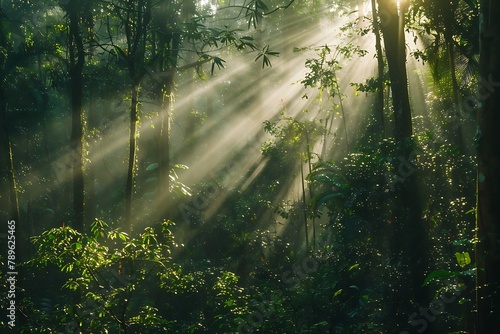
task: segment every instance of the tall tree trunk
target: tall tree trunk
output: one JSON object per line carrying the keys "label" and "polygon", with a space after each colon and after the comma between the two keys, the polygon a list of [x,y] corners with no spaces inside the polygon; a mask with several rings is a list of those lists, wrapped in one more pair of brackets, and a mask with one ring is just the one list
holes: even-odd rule
{"label": "tall tree trunk", "polygon": [[480,7],[481,12],[480,41],[480,79],[483,83],[478,94],[485,97],[478,111],[478,130],[477,137],[478,159],[477,202],[477,224],[476,228],[478,242],[476,246],[477,276],[477,334],[483,334],[500,333],[500,284],[500,254],[499,250],[500,228],[500,139],[498,132],[498,124],[500,124],[500,92],[499,88],[486,87],[483,81],[500,83],[500,19],[500,2],[496,0],[482,0]]}
{"label": "tall tree trunk", "polygon": [[406,141],[411,138],[412,130],[411,110],[409,100],[404,31],[404,18],[408,5],[405,1],[399,4],[393,0],[378,0],[379,8],[380,26],[383,36],[391,86],[394,115],[394,137],[398,145],[398,158],[399,162],[394,172],[405,179],[404,186],[399,187],[394,194],[394,221],[390,238],[390,249],[392,265],[401,274],[400,278],[392,282],[392,287],[388,290],[389,296],[388,310],[391,324],[387,332],[407,330],[409,316],[418,308],[428,306],[429,301],[421,286],[425,278],[426,260],[427,253],[425,248],[426,236],[422,220],[422,207],[420,202],[417,178],[418,171],[410,164],[412,157],[411,147]]}
{"label": "tall tree trunk", "polygon": [[[9,124],[7,118],[7,107],[5,97],[5,87],[4,87],[6,75],[5,70],[8,52],[10,48],[8,35],[6,29],[3,24],[3,9],[0,1],[0,120],[1,124],[0,133],[0,150],[1,154],[0,159],[2,163],[0,167],[0,171],[6,171],[8,182],[8,191],[2,194],[3,197],[8,192],[8,206],[6,209],[8,211],[9,215],[8,219],[12,219],[19,223],[19,209],[16,182],[13,161],[12,150],[9,133]],[[4,186],[0,187],[0,191],[5,191]]]}
{"label": "tall tree trunk", "polygon": [[[151,18],[151,0],[142,0],[136,1],[128,0],[126,4],[127,5],[125,18],[120,15],[125,25],[125,32],[127,43],[127,53],[126,57],[130,78],[132,82],[131,95],[129,144],[129,157],[125,193],[125,206],[124,221],[125,227],[131,231],[133,230],[132,213],[132,203],[135,178],[137,142],[137,125],[139,118],[139,111],[138,109],[140,85],[145,73],[145,62],[146,46],[148,34],[148,28]],[[134,25],[129,23],[134,21]]]}
{"label": "tall tree trunk", "polygon": [[[171,156],[170,139],[171,109],[172,109],[173,93],[174,79],[176,71],[180,42],[180,36],[178,32],[172,33],[172,39],[169,52],[165,53],[168,55],[168,59],[165,59],[165,65],[162,70],[166,74],[163,89],[161,114],[161,129],[159,142],[160,146],[159,168],[160,172],[160,191],[165,202],[167,211],[171,205],[170,182]],[[168,212],[163,212],[162,214],[164,219],[168,219]]]}
{"label": "tall tree trunk", "polygon": [[412,131],[411,110],[409,101],[408,84],[406,68],[406,60],[404,28],[404,15],[408,6],[403,1],[399,11],[396,1],[392,0],[378,0],[379,8],[379,14],[381,21],[380,27],[382,31],[391,85],[392,97],[395,123],[394,136],[397,142],[401,142],[411,137]]}
{"label": "tall tree trunk", "polygon": [[79,3],[75,0],[68,2],[67,9],[70,27],[69,38],[70,62],[71,98],[71,113],[72,117],[70,142],[73,180],[73,209],[74,219],[73,223],[76,230],[83,232],[84,228],[83,218],[84,212],[84,189],[82,149],[83,135],[83,70],[85,53],[81,34],[79,24],[81,14],[78,9]]}
{"label": "tall tree trunk", "polygon": [[[5,98],[3,84],[4,83],[3,76],[3,69],[0,69],[0,118],[2,126],[0,133],[0,141],[2,156],[0,159],[2,162],[1,170],[7,171],[8,185],[8,208],[9,218],[19,223],[19,207],[17,193],[17,189],[13,161],[12,150],[9,133],[9,124],[7,119]],[[1,191],[4,191],[3,186]]]}
{"label": "tall tree trunk", "polygon": [[135,167],[137,143],[137,134],[138,112],[138,99],[140,86],[138,82],[134,82],[132,90],[130,113],[129,148],[129,156],[125,194],[125,220],[126,226],[131,232],[133,228],[132,218],[132,204],[135,175]]}
{"label": "tall tree trunk", "polygon": [[160,150],[159,151],[160,193],[167,196],[165,200],[167,206],[171,206],[170,199],[170,164],[171,166],[170,157],[170,124],[172,101],[172,87],[173,83],[167,83],[165,90],[165,94],[162,96],[161,119],[160,135],[159,146]]}
{"label": "tall tree trunk", "polygon": [[373,25],[373,29],[375,37],[375,43],[377,59],[377,68],[378,70],[376,103],[375,114],[375,121],[376,123],[375,128],[383,133],[385,132],[384,117],[384,62],[382,49],[381,42],[380,29],[376,5],[376,0],[371,0],[372,12]]}
{"label": "tall tree trunk", "polygon": [[[187,0],[183,2],[179,20],[176,24],[166,25],[162,20],[157,18],[156,22],[158,33],[157,37],[158,41],[158,51],[160,55],[159,63],[161,95],[161,107],[159,141],[158,139],[159,151],[159,178],[161,199],[164,203],[162,212],[160,212],[160,219],[168,219],[170,210],[172,206],[171,185],[170,177],[171,165],[170,128],[171,124],[174,81],[177,70],[181,40],[181,33],[180,29],[177,25],[182,22],[186,22],[191,18],[195,11],[195,5],[193,0]],[[173,10],[164,6],[160,11],[165,14],[177,16],[169,11]]]}
{"label": "tall tree trunk", "polygon": [[163,78],[161,85],[161,104],[159,150],[159,170],[160,192],[162,196],[166,195],[166,205],[171,205],[169,196],[170,190],[170,123],[173,95],[173,87],[180,42],[178,33],[166,31],[159,37],[160,43],[161,61],[160,66],[161,78]]}

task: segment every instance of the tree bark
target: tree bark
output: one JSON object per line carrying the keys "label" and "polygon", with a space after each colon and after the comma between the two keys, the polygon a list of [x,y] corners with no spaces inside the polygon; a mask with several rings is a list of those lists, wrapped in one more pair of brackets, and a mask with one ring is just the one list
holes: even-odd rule
{"label": "tree bark", "polygon": [[[180,44],[180,34],[174,31],[164,47],[168,48],[165,53],[161,70],[165,75],[165,81],[163,84],[161,116],[161,129],[159,141],[160,149],[159,154],[160,190],[161,194],[165,196],[165,201],[167,209],[171,205],[170,184],[170,171],[171,167],[170,148],[170,123],[172,103],[172,99],[174,80],[178,60],[178,56]],[[168,219],[166,211],[161,218]]]}
{"label": "tree bark", "polygon": [[[5,170],[7,175],[8,183],[8,207],[6,207],[9,214],[9,218],[19,223],[19,208],[16,183],[11,144],[9,133],[9,125],[7,117],[7,107],[5,97],[5,90],[6,76],[5,69],[9,47],[9,38],[2,21],[0,21],[0,121],[2,125],[0,132],[0,148],[2,156],[0,158],[2,162],[1,171]],[[0,2],[0,19],[2,19],[3,9]],[[0,190],[2,191],[7,190],[2,186]]]}
{"label": "tree bark", "polygon": [[401,142],[412,136],[412,129],[411,110],[409,101],[408,84],[406,68],[406,60],[404,28],[404,15],[407,9],[406,5],[403,1],[399,11],[396,1],[392,0],[378,0],[381,22],[380,26],[383,36],[391,86],[395,125],[394,136],[397,142]]}
{"label": "tree bark", "polygon": [[83,220],[84,210],[84,179],[82,149],[83,139],[83,70],[85,53],[81,34],[79,24],[81,13],[79,13],[78,2],[74,0],[68,3],[67,8],[70,28],[69,37],[70,68],[71,110],[72,117],[70,143],[71,150],[73,194],[73,210],[74,218],[73,223],[76,230],[84,233],[84,224]]}
{"label": "tree bark", "polygon": [[[129,146],[129,157],[125,190],[125,202],[124,225],[131,231],[133,230],[132,213],[132,204],[136,165],[137,135],[137,124],[139,120],[139,109],[138,109],[140,85],[145,73],[145,57],[148,32],[147,28],[151,19],[151,0],[139,0],[136,5],[134,1],[128,0],[126,6],[126,17],[121,17],[125,26],[125,31],[127,43],[127,62],[130,78],[132,83],[131,94],[130,119]],[[135,24],[131,25],[129,21],[133,21]]]}
{"label": "tree bark", "polygon": [[377,70],[378,70],[376,103],[375,112],[375,121],[376,123],[375,128],[382,132],[384,134],[385,131],[384,116],[384,62],[382,48],[381,43],[380,28],[378,19],[378,15],[375,0],[371,0],[372,12],[373,25],[373,29],[375,37],[375,42],[377,61]]}
{"label": "tree bark", "polygon": [[125,220],[127,228],[132,232],[132,204],[134,183],[135,177],[137,140],[138,105],[139,88],[139,83],[137,82],[133,84],[132,90],[130,114],[129,147],[129,158],[125,194]]}
{"label": "tree bark", "polygon": [[0,144],[2,148],[2,155],[1,159],[3,162],[2,170],[7,170],[8,186],[8,197],[9,201],[8,208],[9,218],[19,223],[19,207],[17,193],[17,189],[13,161],[12,150],[9,133],[9,124],[7,119],[4,89],[3,69],[0,69],[0,119],[2,124],[2,128],[0,132]]}
{"label": "tree bark", "polygon": [[174,80],[177,70],[181,40],[181,31],[178,25],[189,20],[195,12],[195,4],[193,0],[188,0],[183,2],[180,14],[176,19],[178,14],[174,13],[171,8],[163,7],[160,12],[172,18],[175,23],[166,26],[162,19],[157,17],[156,23],[158,33],[157,37],[158,41],[159,65],[161,94],[161,102],[160,129],[158,141],[159,149],[159,187],[161,199],[165,203],[163,212],[160,212],[160,219],[169,219],[169,211],[172,205],[171,184],[170,180],[171,162],[170,128],[171,124]]}
{"label": "tree bark", "polygon": [[421,286],[425,278],[426,260],[426,236],[422,218],[422,206],[420,202],[418,179],[418,171],[411,165],[412,155],[412,149],[408,142],[412,135],[412,125],[406,66],[406,49],[404,33],[404,18],[408,4],[402,1],[399,5],[395,0],[378,0],[379,7],[380,27],[383,37],[391,87],[394,116],[394,137],[398,145],[397,153],[399,162],[395,168],[394,173],[405,179],[404,185],[395,190],[394,196],[393,219],[389,245],[392,265],[402,276],[395,281],[390,276],[388,279],[392,287],[388,288],[388,313],[390,317],[388,327],[388,332],[399,332],[407,329],[409,318],[416,308],[428,306],[429,301],[426,297],[425,291]]}
{"label": "tree bark", "polygon": [[480,85],[477,99],[482,99],[481,106],[478,110],[478,132],[476,137],[478,152],[477,203],[477,224],[476,228],[478,242],[476,246],[477,276],[477,323],[476,334],[500,333],[500,295],[499,291],[500,271],[500,254],[499,250],[500,228],[500,139],[498,133],[498,124],[500,124],[500,90],[490,84],[500,82],[500,20],[500,2],[496,0],[482,0],[480,7],[481,12],[480,41]]}

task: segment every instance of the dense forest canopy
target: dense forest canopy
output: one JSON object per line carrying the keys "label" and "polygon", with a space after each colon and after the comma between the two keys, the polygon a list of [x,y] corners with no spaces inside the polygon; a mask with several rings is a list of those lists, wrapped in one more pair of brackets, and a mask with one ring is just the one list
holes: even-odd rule
{"label": "dense forest canopy", "polygon": [[408,333],[489,334],[500,332],[500,207],[500,138],[495,130],[500,121],[500,53],[500,2],[493,0],[220,0],[0,0],[0,215],[3,222],[0,237],[2,331],[16,333]]}

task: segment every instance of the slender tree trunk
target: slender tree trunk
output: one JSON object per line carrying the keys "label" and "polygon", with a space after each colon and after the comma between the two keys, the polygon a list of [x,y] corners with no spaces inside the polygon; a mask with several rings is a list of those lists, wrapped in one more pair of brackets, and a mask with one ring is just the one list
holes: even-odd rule
{"label": "slender tree trunk", "polygon": [[126,226],[131,232],[133,228],[132,218],[132,205],[134,182],[135,178],[137,138],[138,109],[138,99],[140,86],[138,82],[133,82],[132,91],[130,113],[130,121],[129,144],[129,157],[127,175],[125,194],[125,220]]}
{"label": "slender tree trunk", "polygon": [[[173,93],[173,78],[175,74],[175,68],[166,68],[166,81],[164,85],[164,90],[162,95],[161,120],[161,128],[159,144],[160,146],[159,166],[160,172],[160,188],[161,194],[170,194],[170,169],[171,165],[170,158],[170,124]],[[168,202],[167,205],[172,204]]]}
{"label": "slender tree trunk", "polygon": [[160,193],[166,196],[164,200],[165,200],[167,207],[171,205],[170,200],[170,164],[171,166],[170,157],[170,123],[171,113],[172,93],[171,84],[168,84],[165,94],[162,98],[161,119],[160,137],[159,144],[160,149],[159,153],[160,189]]}
{"label": "slender tree trunk", "polygon": [[173,95],[174,80],[178,61],[179,51],[181,40],[179,31],[166,31],[165,34],[166,39],[162,42],[163,56],[161,70],[165,79],[163,83],[161,117],[161,128],[159,142],[160,148],[159,155],[160,192],[162,195],[162,200],[165,201],[165,209],[162,213],[162,219],[169,219],[168,211],[172,205],[172,200],[170,188],[171,153],[170,142],[170,130]]}
{"label": "slender tree trunk", "polygon": [[307,210],[307,205],[305,187],[305,181],[302,162],[300,158],[301,183],[302,189],[302,197],[303,213],[304,227],[305,237],[306,251],[308,254],[310,252],[309,243],[308,227]]}
{"label": "slender tree trunk", "polygon": [[484,82],[493,83],[500,83],[500,19],[500,2],[496,0],[482,0],[480,7],[481,12],[480,41],[480,85],[478,96],[484,97],[481,107],[478,111],[478,131],[477,135],[478,159],[477,204],[477,224],[476,228],[478,242],[476,246],[477,276],[477,334],[483,334],[500,333],[500,273],[500,252],[499,248],[500,230],[500,138],[498,132],[498,124],[500,124],[500,90],[496,87],[487,87]]}
{"label": "slender tree trunk", "polygon": [[76,230],[83,232],[84,228],[83,218],[84,212],[84,180],[82,152],[83,132],[83,84],[84,48],[79,26],[80,16],[77,9],[78,3],[74,0],[68,3],[67,8],[70,25],[69,39],[70,59],[71,100],[71,113],[72,117],[70,142],[73,179],[73,209],[74,219],[73,223]]}
{"label": "slender tree trunk", "polygon": [[[0,1],[0,122],[1,126],[0,131],[0,150],[1,154],[0,159],[2,166],[0,166],[0,170],[7,172],[8,186],[8,207],[6,207],[9,213],[9,218],[19,222],[19,208],[15,175],[10,137],[9,132],[9,125],[7,117],[7,107],[5,97],[5,69],[9,47],[9,39],[6,29],[3,24],[3,8]],[[0,191],[5,191],[4,186],[0,187]]]}
{"label": "slender tree trunk", "polygon": [[[148,28],[151,18],[151,0],[139,0],[138,2],[127,0],[126,17],[123,22],[125,25],[125,32],[127,43],[127,63],[130,77],[132,82],[131,95],[130,118],[129,141],[129,157],[125,190],[125,206],[124,221],[125,227],[131,231],[133,230],[132,211],[132,203],[135,178],[136,162],[137,140],[137,127],[139,119],[139,111],[138,109],[140,85],[145,73],[145,68],[146,64],[145,60],[147,39],[148,35]],[[129,23],[134,22],[133,26]]]}
{"label": "slender tree trunk", "polygon": [[[165,210],[161,214],[163,219],[169,219],[168,211],[172,206],[172,198],[170,189],[171,185],[170,179],[171,163],[170,130],[173,95],[174,80],[177,69],[181,40],[181,32],[175,24],[167,25],[158,21],[160,26],[158,39],[160,44],[160,51],[162,55],[160,61],[161,63],[160,70],[164,75],[161,77],[166,78],[162,84],[163,89],[162,93],[161,124],[159,143],[159,176],[161,197],[165,204]],[[196,6],[194,0],[183,1],[179,17],[179,23],[186,22],[196,13]],[[164,8],[167,12],[171,9]]]}
{"label": "slender tree trunk", "polygon": [[375,37],[375,43],[377,59],[377,67],[378,71],[377,86],[376,102],[375,115],[376,128],[383,133],[385,132],[384,117],[384,62],[382,49],[379,23],[377,9],[375,0],[371,0],[372,9],[373,29]]}
{"label": "slender tree trunk", "polygon": [[[312,172],[312,161],[311,150],[308,132],[306,128],[304,131],[305,132],[306,148],[306,154],[309,174],[313,173]],[[313,245],[311,250],[315,251],[316,249],[316,219],[315,215],[313,215],[312,220],[312,234],[313,232],[312,241]],[[312,196],[312,190],[309,186],[309,197],[311,200]],[[303,187],[304,185],[304,179],[303,181]]]}
{"label": "slender tree trunk", "polygon": [[[7,171],[8,185],[8,195],[9,204],[8,206],[9,218],[19,223],[19,207],[17,193],[17,189],[13,161],[12,150],[9,133],[9,125],[6,114],[6,108],[4,91],[3,86],[4,81],[3,78],[3,69],[0,69],[0,93],[0,118],[2,126],[0,133],[0,143],[2,150],[2,156],[0,161],[4,161],[2,169]],[[2,186],[2,191],[5,190]]]}

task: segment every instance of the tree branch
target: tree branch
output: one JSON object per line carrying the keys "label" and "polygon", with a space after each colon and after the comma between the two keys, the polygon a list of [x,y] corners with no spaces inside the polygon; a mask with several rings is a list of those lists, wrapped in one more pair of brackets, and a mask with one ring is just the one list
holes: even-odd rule
{"label": "tree branch", "polygon": [[296,0],[291,0],[288,4],[276,7],[276,8],[266,13],[263,13],[263,15],[269,15],[277,11],[282,9],[285,10],[289,8],[294,2]]}

